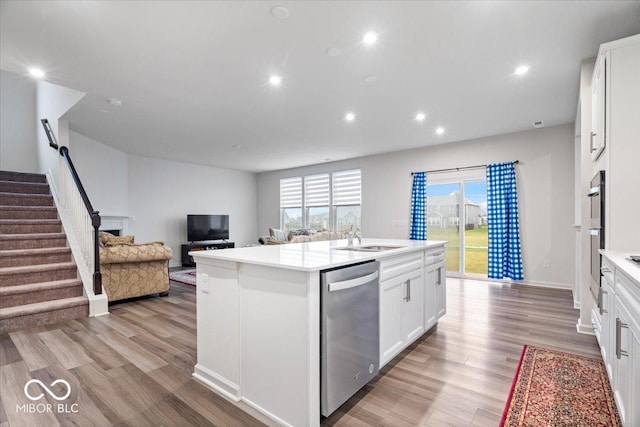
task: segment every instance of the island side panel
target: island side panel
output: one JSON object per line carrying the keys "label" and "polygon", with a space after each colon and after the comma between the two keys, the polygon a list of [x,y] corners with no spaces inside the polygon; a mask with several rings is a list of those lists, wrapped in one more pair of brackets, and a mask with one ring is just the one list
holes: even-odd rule
{"label": "island side panel", "polygon": [[196,286],[197,314],[197,364],[194,370],[194,377],[220,393],[238,402],[241,398],[240,381],[240,308],[240,293],[238,272],[239,264],[232,262],[201,258],[197,262],[197,282]]}
{"label": "island side panel", "polygon": [[241,384],[243,401],[283,424],[295,426],[318,426],[320,419],[320,377],[319,318],[320,314],[319,285],[319,273],[259,266],[251,264],[242,264],[240,271],[241,302]]}

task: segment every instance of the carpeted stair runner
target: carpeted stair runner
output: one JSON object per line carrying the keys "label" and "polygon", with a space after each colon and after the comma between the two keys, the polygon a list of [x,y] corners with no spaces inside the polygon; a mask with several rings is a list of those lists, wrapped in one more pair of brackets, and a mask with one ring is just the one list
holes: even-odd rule
{"label": "carpeted stair runner", "polygon": [[83,294],[82,283],[78,277],[77,268],[72,259],[71,251],[67,246],[66,238],[44,175],[4,171],[0,171],[0,334],[27,328],[88,316],[88,300]]}

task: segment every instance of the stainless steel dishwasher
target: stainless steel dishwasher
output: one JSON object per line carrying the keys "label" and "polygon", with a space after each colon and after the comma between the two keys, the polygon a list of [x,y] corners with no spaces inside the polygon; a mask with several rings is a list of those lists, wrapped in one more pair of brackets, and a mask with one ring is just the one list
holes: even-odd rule
{"label": "stainless steel dishwasher", "polygon": [[326,270],[321,272],[321,400],[321,415],[328,416],[379,373],[379,287],[378,274],[379,262],[371,261],[341,268]]}

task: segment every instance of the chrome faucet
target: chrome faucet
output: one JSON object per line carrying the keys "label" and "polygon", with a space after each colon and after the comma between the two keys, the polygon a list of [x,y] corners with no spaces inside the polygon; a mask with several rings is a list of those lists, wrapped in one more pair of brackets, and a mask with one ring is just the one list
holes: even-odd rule
{"label": "chrome faucet", "polygon": [[361,236],[357,231],[353,231],[353,225],[351,225],[347,236],[348,240],[348,246],[353,246],[353,241],[354,237],[357,238],[359,245],[361,245]]}

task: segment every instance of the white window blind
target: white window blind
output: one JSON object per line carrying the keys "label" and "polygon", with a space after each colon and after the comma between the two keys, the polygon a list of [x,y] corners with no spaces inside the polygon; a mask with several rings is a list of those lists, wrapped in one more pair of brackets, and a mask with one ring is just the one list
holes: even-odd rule
{"label": "white window blind", "polygon": [[361,204],[361,170],[350,170],[333,173],[333,206],[357,205]]}
{"label": "white window blind", "polygon": [[302,177],[295,177],[293,178],[280,179],[280,208],[301,207],[302,205]]}
{"label": "white window blind", "polygon": [[330,200],[330,195],[329,174],[322,174],[318,175],[313,175],[304,177],[304,193],[305,207],[310,207],[329,206]]}

